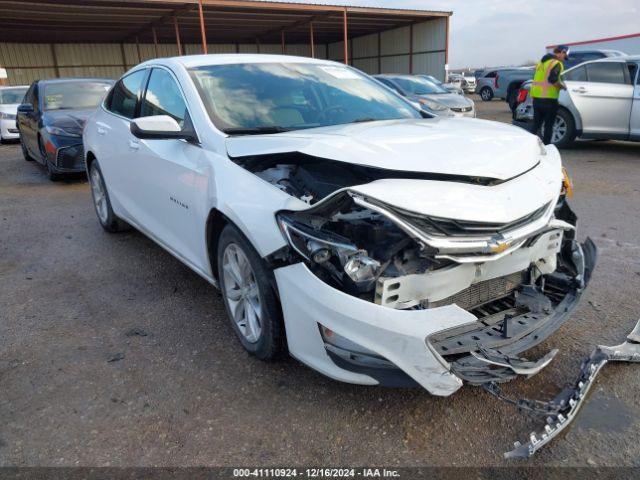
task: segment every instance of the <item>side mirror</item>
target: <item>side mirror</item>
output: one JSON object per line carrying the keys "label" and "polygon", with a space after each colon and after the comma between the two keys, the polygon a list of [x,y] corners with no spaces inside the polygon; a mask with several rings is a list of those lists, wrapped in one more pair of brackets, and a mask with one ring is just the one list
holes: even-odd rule
{"label": "side mirror", "polygon": [[183,139],[191,141],[197,141],[197,137],[189,121],[185,121],[185,127],[182,129],[175,119],[167,115],[142,117],[132,120],[130,124],[130,130],[133,135],[140,139]]}
{"label": "side mirror", "polygon": [[23,103],[18,106],[17,111],[19,113],[30,113],[34,112],[34,109],[32,104],[28,103]]}

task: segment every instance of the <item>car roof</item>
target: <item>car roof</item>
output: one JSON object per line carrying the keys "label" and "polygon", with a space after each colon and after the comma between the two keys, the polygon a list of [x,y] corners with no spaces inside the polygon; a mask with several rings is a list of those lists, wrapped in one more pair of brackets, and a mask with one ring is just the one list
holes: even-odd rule
{"label": "car roof", "polygon": [[150,60],[141,64],[140,66],[162,65],[169,66],[178,64],[187,69],[215,65],[225,65],[245,63],[297,63],[346,66],[341,62],[336,62],[327,60],[296,56],[284,55],[258,54],[208,54],[206,55],[194,55],[163,58]]}
{"label": "car roof", "polygon": [[61,78],[53,79],[39,80],[39,84],[58,84],[83,81],[90,82],[103,82],[112,83],[116,82],[112,79],[104,78],[79,78],[69,77],[67,78]]}
{"label": "car roof", "polygon": [[[590,61],[584,62],[582,63],[594,63],[599,62],[597,63],[618,62],[624,62],[629,61],[636,62],[640,61],[640,55],[624,55],[622,56],[618,56],[606,57]],[[578,64],[581,65],[583,64]]]}

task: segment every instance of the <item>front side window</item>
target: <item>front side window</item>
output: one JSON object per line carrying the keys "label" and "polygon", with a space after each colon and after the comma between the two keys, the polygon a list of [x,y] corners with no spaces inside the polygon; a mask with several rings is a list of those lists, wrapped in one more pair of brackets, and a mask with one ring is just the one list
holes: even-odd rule
{"label": "front side window", "polygon": [[588,81],[592,82],[620,84],[626,84],[627,82],[624,70],[625,67],[623,63],[617,62],[596,62],[587,65]]}
{"label": "front side window", "polygon": [[291,130],[367,121],[409,118],[421,118],[419,113],[408,104],[374,80],[354,69],[335,65],[306,63],[251,63],[247,64],[217,65],[194,68],[190,73],[212,120],[217,127],[225,132],[260,133],[260,129],[282,129]]}
{"label": "front side window", "polygon": [[587,79],[586,66],[580,66],[567,71],[563,75],[563,79],[569,81],[580,81],[584,82],[588,80]]}
{"label": "front side window", "polygon": [[23,100],[28,89],[27,87],[21,87],[17,88],[0,89],[0,105],[20,104]]}
{"label": "front side window", "polygon": [[130,74],[118,81],[112,90],[107,100],[105,105],[108,110],[114,113],[130,119],[135,118],[135,112],[143,81],[146,76],[147,70],[143,69]]}
{"label": "front side window", "polygon": [[95,109],[100,103],[110,88],[112,84],[107,82],[81,81],[67,81],[63,82],[57,82],[45,85],[43,95],[43,106],[45,111],[56,110],[81,109]]}
{"label": "front side window", "polygon": [[141,110],[141,116],[147,116],[168,115],[175,119],[181,127],[184,126],[184,122],[187,112],[186,105],[180,89],[173,77],[169,72],[163,69],[156,68],[152,70]]}

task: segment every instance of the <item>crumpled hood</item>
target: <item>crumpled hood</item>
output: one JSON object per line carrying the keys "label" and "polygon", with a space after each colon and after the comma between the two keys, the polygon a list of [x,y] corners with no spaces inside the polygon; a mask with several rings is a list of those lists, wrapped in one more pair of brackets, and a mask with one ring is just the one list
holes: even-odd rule
{"label": "crumpled hood", "polygon": [[71,133],[76,133],[81,134],[88,118],[94,113],[94,109],[88,110],[62,110],[48,110],[43,117],[43,123],[48,126],[55,126],[63,129]]}
{"label": "crumpled hood", "polygon": [[540,160],[540,149],[537,137],[519,128],[495,122],[463,118],[435,118],[431,119],[395,120],[340,125],[268,135],[247,135],[226,138],[227,151],[230,157],[237,157],[290,152],[298,152],[317,157],[385,169],[490,178],[504,180],[512,178],[534,167]]}
{"label": "crumpled hood", "polygon": [[416,98],[424,98],[443,104],[450,108],[461,108],[473,106],[473,102],[469,99],[459,94],[453,93],[449,93],[447,94],[433,94],[421,95]]}

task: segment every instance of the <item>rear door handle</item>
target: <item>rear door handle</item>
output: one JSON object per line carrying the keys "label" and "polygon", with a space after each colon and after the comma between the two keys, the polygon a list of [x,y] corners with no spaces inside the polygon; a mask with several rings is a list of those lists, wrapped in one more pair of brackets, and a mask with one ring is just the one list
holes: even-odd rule
{"label": "rear door handle", "polygon": [[107,132],[107,130],[101,127],[98,127],[97,129],[97,133],[100,135],[105,135]]}
{"label": "rear door handle", "polygon": [[129,148],[133,150],[137,150],[141,147],[140,146],[138,142],[133,140],[129,140]]}
{"label": "rear door handle", "polygon": [[587,93],[587,90],[583,87],[579,87],[581,88],[572,89],[573,92],[578,93]]}

